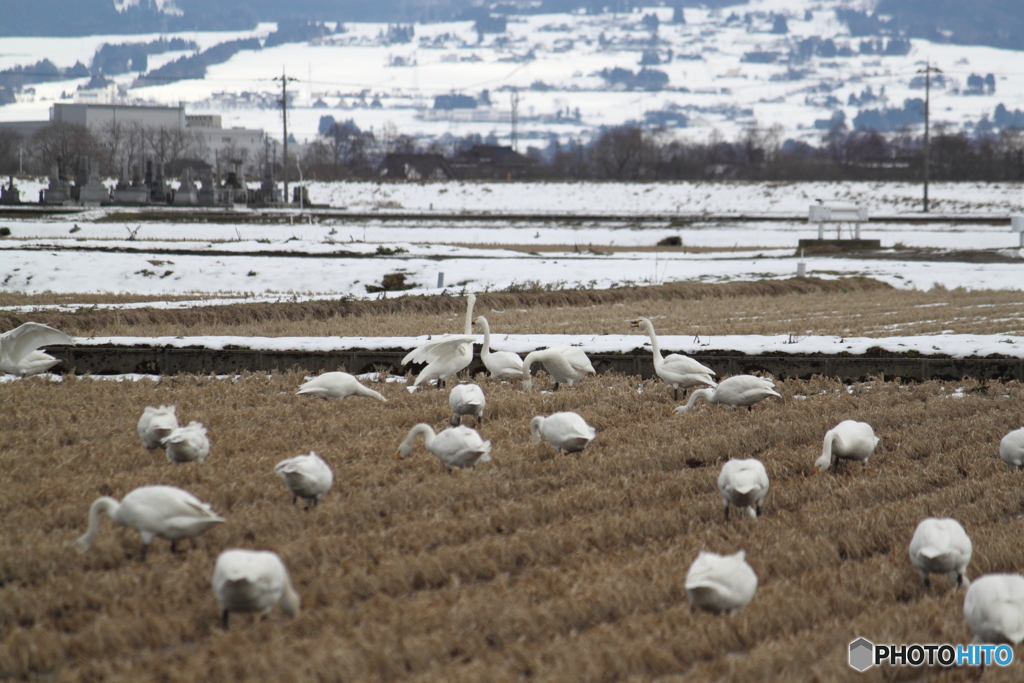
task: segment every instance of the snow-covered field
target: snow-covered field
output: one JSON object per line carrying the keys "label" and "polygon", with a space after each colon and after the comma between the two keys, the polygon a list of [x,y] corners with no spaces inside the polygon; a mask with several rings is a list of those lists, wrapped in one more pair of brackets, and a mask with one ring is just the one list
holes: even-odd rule
{"label": "snow-covered field", "polygon": [[[241,92],[279,96],[272,78],[286,71],[295,81],[290,128],[300,142],[315,138],[321,115],[353,120],[363,129],[383,133],[390,123],[400,133],[434,138],[445,135],[492,134],[506,145],[511,132],[511,87],[518,90],[521,143],[544,147],[552,134],[562,139],[591,135],[601,126],[644,120],[651,112],[679,111],[689,120],[686,129],[674,125],[673,134],[692,139],[706,139],[715,132],[734,140],[748,127],[780,127],[783,138],[821,139],[815,123],[842,111],[849,123],[861,109],[902,108],[906,99],[923,97],[923,89],[910,84],[925,61],[942,69],[944,79],[932,89],[932,121],[961,129],[991,115],[1000,102],[1010,110],[1024,108],[1024,82],[1014,68],[1021,58],[1017,52],[984,47],[940,44],[914,39],[907,55],[860,54],[860,43],[834,15],[844,0],[754,0],[721,9],[685,8],[686,24],[672,24],[672,7],[650,7],[631,13],[529,15],[509,18],[506,34],[477,36],[470,21],[416,25],[413,42],[386,44],[386,25],[349,23],[344,32],[314,43],[288,44],[255,52],[247,51],[209,69],[206,78],[128,90],[128,99],[163,104],[187,102],[189,111],[223,113],[225,126],[261,127],[275,136],[280,130],[279,111],[239,102]],[[48,58],[62,68],[89,61],[99,44],[127,42],[125,36],[94,36],[86,38],[0,38],[0,70]],[[0,107],[0,120],[47,119],[49,105],[86,82],[80,79],[34,85],[16,104]],[[604,69],[639,71],[644,50],[655,52],[660,63],[652,66],[669,76],[668,87],[658,92],[616,89],[597,74]],[[443,117],[432,110],[434,96],[456,92],[476,97],[488,89],[492,105]],[[801,41],[811,38],[831,39],[837,49],[850,48],[852,55],[790,60]],[[206,46],[249,35],[265,38],[276,26],[264,23],[251,32],[174,34]],[[967,94],[967,77],[992,73],[996,91]],[[787,17],[788,34],[772,34],[773,14]],[[661,21],[655,36],[640,20],[652,13]],[[170,53],[149,58],[150,69],[182,55]],[[758,63],[745,55],[777,53],[774,63]],[[129,87],[138,73],[114,77],[119,85]],[[131,36],[140,43],[160,36]]]}

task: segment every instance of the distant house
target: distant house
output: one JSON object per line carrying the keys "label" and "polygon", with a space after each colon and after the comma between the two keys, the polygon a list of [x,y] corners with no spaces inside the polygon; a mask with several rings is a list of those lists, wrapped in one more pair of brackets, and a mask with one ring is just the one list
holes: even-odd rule
{"label": "distant house", "polygon": [[475,145],[455,156],[449,164],[457,179],[520,179],[529,175],[534,165],[534,161],[514,151],[509,146]]}
{"label": "distant house", "polygon": [[441,154],[414,154],[392,153],[387,154],[380,170],[380,175],[385,178],[399,180],[449,180],[455,177],[447,162]]}

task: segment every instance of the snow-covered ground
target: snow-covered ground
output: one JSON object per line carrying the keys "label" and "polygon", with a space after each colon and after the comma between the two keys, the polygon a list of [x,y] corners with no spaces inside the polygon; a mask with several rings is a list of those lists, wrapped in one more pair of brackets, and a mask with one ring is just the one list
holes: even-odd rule
{"label": "snow-covered ground", "polygon": [[[815,123],[841,111],[850,122],[861,109],[902,108],[906,99],[923,97],[923,89],[911,83],[926,60],[944,72],[932,92],[932,121],[960,129],[991,115],[1000,102],[1011,110],[1024,108],[1024,83],[1014,67],[1022,58],[1018,52],[985,47],[936,44],[914,38],[908,55],[860,54],[860,43],[836,17],[835,8],[849,6],[845,0],[754,0],[719,9],[686,7],[684,25],[671,24],[672,7],[651,7],[628,13],[530,15],[510,18],[505,34],[477,36],[470,21],[417,25],[412,43],[386,44],[386,25],[346,23],[346,31],[312,44],[288,44],[255,52],[247,51],[209,69],[206,78],[128,90],[128,99],[165,104],[189,103],[188,111],[223,113],[225,126],[261,127],[275,136],[280,130],[280,115],[271,107],[240,104],[241,92],[264,94],[272,102],[279,95],[272,79],[284,71],[296,78],[290,128],[300,142],[315,138],[321,116],[330,115],[387,136],[387,130],[418,136],[492,134],[506,144],[511,133],[511,87],[519,91],[520,144],[545,147],[551,134],[562,139],[593,134],[600,126],[643,120],[651,112],[681,111],[689,121],[686,127],[673,126],[673,134],[702,141],[717,133],[732,141],[754,124],[763,131],[778,125],[783,138],[821,139]],[[88,62],[99,44],[154,40],[159,35],[74,38],[0,38],[0,70],[48,58],[61,68]],[[74,92],[86,79],[36,84],[15,103],[0,108],[0,120],[46,119],[51,103]],[[658,92],[614,89],[597,73],[614,67],[638,72],[644,51],[654,51],[661,63],[649,65],[669,76],[668,87]],[[444,116],[432,110],[434,96],[456,92],[476,97],[488,89],[492,105]],[[837,49],[850,48],[851,56],[813,56],[803,62],[789,59],[801,41],[813,37],[832,40]],[[264,23],[251,32],[173,34],[197,42],[201,49],[239,37],[268,35],[276,26]],[[967,77],[992,73],[996,91],[967,94]],[[772,34],[773,14],[787,17],[788,34]],[[640,21],[650,13],[660,18],[656,36]],[[150,69],[182,55],[170,53],[149,58]],[[777,53],[774,63],[758,63],[745,55]],[[114,77],[118,84],[129,88],[138,73]]]}

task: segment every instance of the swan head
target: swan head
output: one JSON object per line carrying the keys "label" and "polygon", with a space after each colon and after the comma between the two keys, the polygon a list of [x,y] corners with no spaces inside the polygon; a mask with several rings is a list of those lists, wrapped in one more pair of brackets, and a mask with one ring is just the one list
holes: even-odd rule
{"label": "swan head", "polygon": [[826,471],[830,468],[832,460],[832,456],[830,452],[827,454],[823,454],[814,462],[814,471],[816,474],[821,472]]}

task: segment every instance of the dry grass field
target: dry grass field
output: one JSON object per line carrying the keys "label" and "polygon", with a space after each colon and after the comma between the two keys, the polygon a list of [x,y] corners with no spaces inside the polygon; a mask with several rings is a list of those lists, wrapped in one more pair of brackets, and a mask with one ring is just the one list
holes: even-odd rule
{"label": "dry grass field", "polygon": [[[804,279],[718,284],[672,283],[668,285],[597,290],[479,293],[475,313],[487,315],[493,333],[618,334],[630,332],[627,320],[643,315],[651,318],[660,335],[790,334],[794,335],[887,336],[947,333],[1024,335],[1024,291],[949,290],[899,291],[872,279],[854,278],[832,280]],[[0,333],[29,320],[46,323],[77,336],[178,336],[185,330],[190,335],[289,336],[411,336],[461,331],[465,307],[465,296],[409,296],[377,301],[349,300],[197,307],[184,310],[149,308],[125,310],[89,309],[74,313],[44,311],[31,314],[0,313]],[[37,297],[32,303],[45,306],[46,301]]]}
{"label": "dry grass field", "polygon": [[[81,378],[0,383],[0,679],[63,681],[704,681],[969,680],[978,670],[876,669],[858,675],[846,665],[847,644],[859,635],[880,643],[965,643],[971,638],[962,618],[963,595],[938,576],[927,589],[909,563],[906,548],[917,522],[925,516],[955,516],[972,536],[975,552],[967,575],[1024,570],[1024,480],[998,460],[998,440],[1024,420],[1024,388],[1017,384],[873,383],[849,387],[827,380],[780,382],[781,397],[748,411],[703,405],[690,415],[669,415],[674,404],[665,385],[619,376],[588,377],[567,391],[523,393],[517,384],[483,382],[490,406],[480,432],[494,442],[493,462],[450,474],[421,446],[404,462],[394,459],[396,445],[417,421],[442,427],[449,416],[445,391],[408,392],[402,383],[375,384],[389,403],[357,398],[333,403],[295,396],[300,373],[218,378],[185,376],[133,383]],[[82,555],[74,549],[93,499],[159,483],[181,486],[209,503],[228,520],[174,555],[160,538],[142,563],[138,533],[103,522],[96,546]],[[304,605],[294,621],[276,611],[264,620],[238,615],[223,633],[209,582],[216,555],[230,547],[273,549],[284,558]],[[735,617],[690,612],[682,583],[689,565],[702,548],[724,553],[744,549],[761,582],[753,602]],[[210,430],[212,452],[204,464],[171,465],[139,444],[134,426],[145,405],[176,404],[180,421],[201,420]],[[762,519],[724,521],[715,482],[722,462],[731,457],[758,457],[772,479]],[[824,431],[847,417],[873,423],[882,444],[867,466],[813,475]],[[273,463],[313,449],[335,469],[335,487],[313,511],[293,506]],[[578,410],[599,432],[583,453],[563,456],[529,442],[528,419],[559,410]],[[987,669],[983,681],[1021,681],[1024,664]]]}

